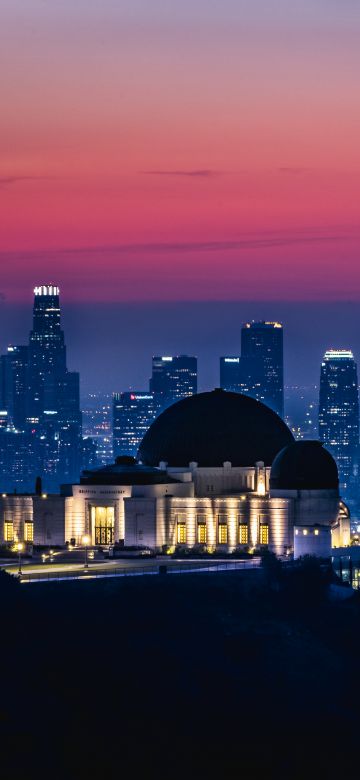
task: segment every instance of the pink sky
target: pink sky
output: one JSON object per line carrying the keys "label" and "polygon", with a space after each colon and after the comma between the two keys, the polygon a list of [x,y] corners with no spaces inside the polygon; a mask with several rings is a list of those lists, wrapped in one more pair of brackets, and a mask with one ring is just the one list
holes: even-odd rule
{"label": "pink sky", "polygon": [[89,2],[44,4],[41,0],[5,0],[0,42],[2,68],[0,150],[0,259],[2,263],[1,292],[10,299],[27,298],[34,283],[56,281],[72,300],[87,298],[98,300],[237,298],[327,299],[360,297],[360,104],[358,98],[360,16],[355,3],[317,0],[290,3],[285,0],[230,0],[171,4],[155,0],[150,9],[145,0]]}

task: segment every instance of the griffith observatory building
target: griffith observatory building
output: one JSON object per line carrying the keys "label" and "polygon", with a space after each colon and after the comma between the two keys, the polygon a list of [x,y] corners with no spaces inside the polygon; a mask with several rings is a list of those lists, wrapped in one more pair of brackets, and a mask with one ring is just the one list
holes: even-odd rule
{"label": "griffith observatory building", "polygon": [[[129,457],[118,458],[115,464],[83,473],[78,484],[65,485],[59,496],[27,497],[26,512],[12,510],[16,523],[12,538],[24,539],[24,526],[33,522],[33,543],[49,545],[80,544],[84,535],[90,535],[92,545],[101,547],[118,543],[128,546],[145,546],[159,552],[186,549],[229,552],[267,548],[279,555],[294,553],[295,557],[308,553],[328,557],[332,547],[348,546],[350,539],[350,522],[348,509],[340,498],[337,467],[330,453],[317,441],[295,441],[289,429],[277,414],[263,404],[245,395],[217,390],[182,399],[167,409],[154,421],[140,445],[137,461]],[[25,502],[22,496],[0,497],[0,515],[6,513],[6,502]]]}

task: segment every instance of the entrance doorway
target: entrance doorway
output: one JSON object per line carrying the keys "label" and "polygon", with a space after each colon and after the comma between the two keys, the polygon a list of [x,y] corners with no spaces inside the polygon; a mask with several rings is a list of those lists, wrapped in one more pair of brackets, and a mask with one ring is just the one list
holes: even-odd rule
{"label": "entrance doorway", "polygon": [[114,542],[114,532],[115,518],[114,507],[92,507],[91,513],[92,515],[92,526],[94,530],[94,537],[95,545],[112,545]]}

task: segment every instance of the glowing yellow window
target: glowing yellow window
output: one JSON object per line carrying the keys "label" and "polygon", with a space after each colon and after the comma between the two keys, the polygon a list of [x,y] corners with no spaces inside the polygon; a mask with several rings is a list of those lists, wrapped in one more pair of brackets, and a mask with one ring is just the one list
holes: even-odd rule
{"label": "glowing yellow window", "polygon": [[198,523],[198,543],[201,544],[206,544],[207,538],[207,534],[206,523]]}
{"label": "glowing yellow window", "polygon": [[180,544],[185,544],[186,542],[186,523],[182,522],[178,522],[177,527],[177,543]]}
{"label": "glowing yellow window", "polygon": [[269,526],[266,524],[260,524],[260,544],[263,545],[268,545],[269,541]]}
{"label": "glowing yellow window", "polygon": [[240,524],[239,525],[239,544],[247,544],[248,542],[248,528],[247,524],[242,523]]}
{"label": "glowing yellow window", "polygon": [[219,544],[227,544],[227,535],[228,537],[227,530],[227,525],[224,523],[220,523],[218,527],[218,538]]}
{"label": "glowing yellow window", "polygon": [[5,542],[13,542],[14,540],[14,529],[13,522],[5,522],[4,525],[4,538]]}
{"label": "glowing yellow window", "polygon": [[28,542],[33,542],[34,537],[33,524],[32,522],[25,522],[24,537],[25,541]]}

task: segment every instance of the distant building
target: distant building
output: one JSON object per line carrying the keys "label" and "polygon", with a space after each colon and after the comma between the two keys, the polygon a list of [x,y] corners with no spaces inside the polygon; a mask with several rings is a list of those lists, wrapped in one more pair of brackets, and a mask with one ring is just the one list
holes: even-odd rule
{"label": "distant building", "polygon": [[[59,288],[53,285],[42,285],[34,289],[33,323],[28,346],[10,346],[0,360],[0,426],[7,434],[7,447],[4,449],[5,437],[0,442],[0,456],[4,464],[2,472],[0,463],[1,489],[10,490],[15,486],[26,491],[31,490],[36,476],[40,474],[44,477],[47,489],[57,489],[63,481],[72,481],[78,477],[82,462],[82,417],[80,409],[79,374],[67,370],[65,341],[61,323]],[[28,439],[31,444],[26,452]]]}
{"label": "distant building", "polygon": [[252,397],[264,403],[283,418],[284,414],[284,390],[283,367],[283,328],[280,322],[251,322],[243,325],[241,333],[241,362],[240,366],[243,388],[242,392],[246,392]]}
{"label": "distant building", "polygon": [[341,492],[346,500],[356,499],[358,493],[357,480],[359,441],[359,406],[357,366],[353,354],[350,350],[338,350],[330,349],[325,353],[321,366],[319,402],[319,437],[335,458],[338,467]]}
{"label": "distant building", "polygon": [[111,394],[98,393],[88,393],[84,400],[82,409],[83,419],[83,432],[84,440],[83,451],[89,451],[89,436],[95,446],[97,464],[90,465],[90,462],[82,468],[90,468],[112,462],[113,458],[113,433],[112,435],[113,398]]}
{"label": "distant building", "polygon": [[27,346],[11,346],[8,347],[6,354],[0,357],[0,403],[1,409],[6,410],[9,423],[19,430],[24,430],[26,422],[26,400],[28,376],[28,371],[29,351]]}
{"label": "distant building", "polygon": [[225,356],[220,358],[220,388],[226,391],[246,394],[264,403],[283,418],[284,414],[283,359],[283,331],[281,323],[263,322],[252,322],[244,324],[241,334],[241,356]]}
{"label": "distant building", "polygon": [[39,472],[41,468],[41,463],[39,453],[39,446],[35,434],[30,431],[32,430],[18,431],[15,428],[7,427],[0,430],[0,492],[32,490],[35,482],[35,477]]}
{"label": "distant building", "polygon": [[82,437],[82,418],[80,407],[79,374],[75,372],[69,372],[67,368],[64,334],[61,325],[60,295],[59,288],[53,285],[35,287],[34,294],[33,328],[30,334],[29,348],[28,397],[28,423],[38,429],[38,433],[43,463],[42,472],[49,486],[56,487],[59,482],[72,480],[80,472]]}
{"label": "distant building", "polygon": [[220,357],[220,385],[221,389],[231,392],[241,392],[240,388],[241,384],[241,373],[240,369],[241,361],[241,356],[227,356],[223,357]]}
{"label": "distant building", "polygon": [[125,455],[135,456],[142,439],[159,412],[159,406],[156,402],[153,393],[142,391],[132,391],[113,395],[113,447],[114,457]]}
{"label": "distant building", "polygon": [[154,396],[155,402],[159,405],[160,409],[164,409],[177,401],[197,393],[197,358],[185,355],[178,356],[157,356],[152,358],[152,376],[150,380],[150,391]]}

